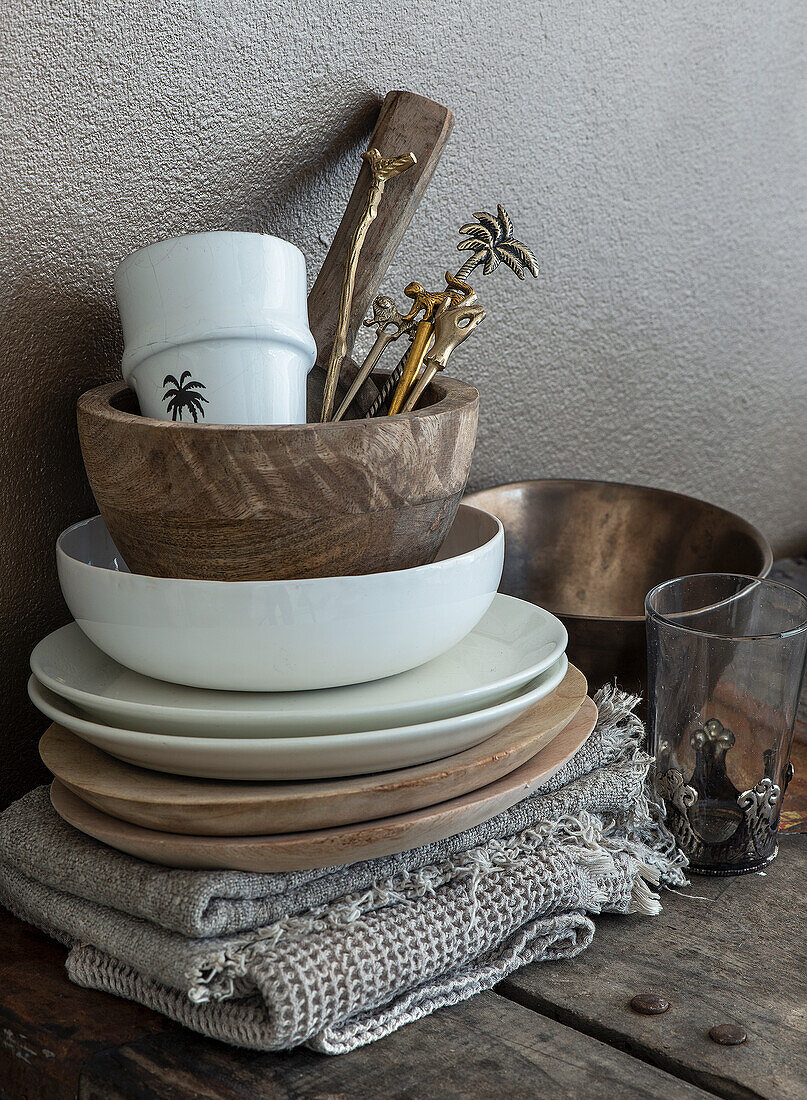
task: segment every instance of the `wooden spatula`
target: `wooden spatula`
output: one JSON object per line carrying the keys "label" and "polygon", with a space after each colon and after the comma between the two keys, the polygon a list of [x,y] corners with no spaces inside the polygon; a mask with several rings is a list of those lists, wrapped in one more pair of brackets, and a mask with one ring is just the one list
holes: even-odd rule
{"label": "wooden spatula", "polygon": [[[383,206],[368,233],[360,256],[352,302],[348,344],[352,343],[362,319],[367,313],[434,171],[453,126],[454,116],[445,106],[408,91],[391,91],[385,98],[368,147],[375,148],[385,157],[396,156],[402,148],[414,152],[418,164],[388,184]],[[324,386],[324,371],[334,340],[343,272],[344,255],[362,211],[369,184],[369,166],[363,164],[341,222],[308,298],[309,323],[318,348],[317,364],[309,376],[308,397],[308,420],[318,420]],[[378,391],[368,379],[355,398],[357,408],[366,411]],[[341,376],[344,391],[355,373],[355,365],[346,361]]]}

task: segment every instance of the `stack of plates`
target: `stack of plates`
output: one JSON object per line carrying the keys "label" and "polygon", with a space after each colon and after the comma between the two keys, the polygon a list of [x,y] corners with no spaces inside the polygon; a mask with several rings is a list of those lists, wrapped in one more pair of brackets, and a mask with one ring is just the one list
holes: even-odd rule
{"label": "stack of plates", "polygon": [[[545,780],[584,743],[597,718],[582,675],[566,661],[566,630],[553,615],[534,605],[491,591],[482,597],[487,609],[459,642],[419,666],[371,681],[315,690],[239,691],[172,684],[129,669],[89,641],[85,617],[45,638],[32,653],[29,692],[34,703],[54,722],[40,744],[41,757],[56,777],[51,797],[58,812],[76,827],[121,850],[167,865],[268,871],[332,865],[399,851],[451,835],[510,807]],[[178,582],[132,576],[119,567],[84,561],[91,574],[117,572],[124,584],[183,585],[222,588],[222,582]],[[74,614],[76,598],[59,560],[63,586]],[[470,600],[481,593],[464,591],[463,606]],[[424,569],[439,570],[447,559]]]}

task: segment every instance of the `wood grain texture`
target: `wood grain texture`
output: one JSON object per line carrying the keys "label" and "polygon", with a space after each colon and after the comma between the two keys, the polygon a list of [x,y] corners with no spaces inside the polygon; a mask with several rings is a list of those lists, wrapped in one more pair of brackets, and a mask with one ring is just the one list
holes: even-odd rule
{"label": "wood grain texture", "polygon": [[51,800],[58,813],[73,826],[111,846],[150,861],[173,867],[246,870],[260,872],[285,871],[332,866],[395,853],[443,839],[480,823],[519,802],[550,777],[584,743],[596,723],[596,707],[588,698],[578,713],[550,743],[519,768],[495,782],[464,795],[411,813],[331,829],[253,837],[233,837],[189,836],[146,829],[114,819],[81,801],[56,779],[51,786]]}
{"label": "wood grain texture", "polygon": [[0,1096],[15,1100],[66,1100],[75,1096],[81,1067],[93,1054],[143,1036],[181,1031],[177,1025],[132,1002],[122,1001],[110,995],[82,989],[70,984],[64,969],[65,949],[0,909]]}
{"label": "wood grain texture", "polygon": [[[429,1016],[370,1046],[334,1059],[300,1049],[284,1054],[261,1054],[234,1049],[191,1033],[138,1006],[69,984],[63,971],[64,950],[11,917],[0,913],[3,952],[0,961],[0,1093],[16,1100],[53,1100],[75,1096],[75,1076],[80,1073],[79,1096],[85,1100],[240,1100],[276,1097],[413,1098],[530,1097],[604,1100],[611,1097],[680,1098],[711,1096],[795,1100],[804,1096],[804,907],[807,894],[807,837],[787,837],[766,875],[731,879],[696,878],[693,888],[663,895],[664,911],[656,918],[599,917],[593,945],[574,961],[526,967],[491,992]],[[626,1005],[635,993],[648,990],[666,993],[673,1002],[669,1013],[651,1018],[635,1015]],[[706,1038],[710,1026],[733,1021],[749,1031],[748,1042],[737,1048],[718,1047]]]}
{"label": "wood grain texture", "polygon": [[[694,875],[691,887],[663,897],[664,913],[657,919],[600,917],[592,946],[574,962],[525,967],[500,986],[504,994],[610,1043],[631,1049],[644,1059],[687,1078],[719,1096],[734,1100],[799,1098],[807,1095],[807,939],[807,837],[783,836],[779,856],[764,874],[721,879]],[[626,1007],[634,993],[653,990],[673,1002],[670,1010],[660,1017],[643,1017]],[[708,1038],[709,1028],[724,1023],[739,1025],[748,1032],[748,1042],[732,1048],[717,1045]]]}
{"label": "wood grain texture", "polygon": [[560,617],[569,632],[569,654],[594,688],[616,679],[622,689],[646,694],[645,594],[656,584],[685,574],[718,571],[767,576],[773,560],[769,543],[755,527],[726,510],[680,494],[638,486],[597,481],[537,480],[499,486],[468,495],[467,502],[492,513],[504,523],[506,534],[505,564],[500,591],[536,602]]}
{"label": "wood grain texture", "polygon": [[135,396],[120,382],[83,393],[78,402],[78,424],[83,457],[95,498],[116,545],[132,571],[159,576],[229,580],[296,578],[370,573],[422,565],[434,559],[453,521],[466,484],[476,438],[478,391],[455,379],[443,377],[433,385],[430,406],[396,418],[285,426],[236,426],[165,422],[139,416]]}
{"label": "wood grain texture", "polygon": [[591,1038],[489,992],[419,1020],[379,1042],[346,1055],[331,1058],[300,1049],[278,1056],[235,1050],[183,1031],[177,1038],[146,1038],[93,1057],[83,1069],[79,1100],[326,1100],[421,1100],[498,1100],[502,1097],[548,1100],[689,1100],[704,1099],[708,1094]]}
{"label": "wood grain texture", "polygon": [[[453,127],[454,117],[451,111],[438,103],[409,91],[390,91],[385,98],[368,146],[377,149],[385,159],[412,152],[417,156],[417,164],[387,184],[378,216],[368,231],[358,264],[348,334],[348,348],[352,344],[361,321],[367,314],[394,255],[428,185]],[[309,421],[319,420],[324,380],[323,367],[327,364],[335,334],[346,250],[360,218],[369,188],[371,173],[368,165],[363,162],[345,212],[308,298],[309,323],[318,348],[317,366],[309,377]],[[342,373],[343,390],[347,387],[355,372],[346,365]],[[358,396],[375,394],[375,387],[365,385]]]}
{"label": "wood grain texture", "polygon": [[226,837],[284,833],[324,829],[406,813],[460,796],[502,778],[529,760],[552,741],[579,711],[588,689],[583,674],[571,667],[557,689],[513,723],[478,746],[432,763],[374,775],[312,782],[251,783],[193,779],[154,772],[119,761],[54,723],[40,741],[40,757],[56,778],[84,802],[117,819],[157,831]]}

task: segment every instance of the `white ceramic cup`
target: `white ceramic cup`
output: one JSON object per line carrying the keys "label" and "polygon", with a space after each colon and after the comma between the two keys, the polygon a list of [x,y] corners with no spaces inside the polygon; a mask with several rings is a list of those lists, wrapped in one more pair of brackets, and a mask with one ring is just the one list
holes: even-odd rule
{"label": "white ceramic cup", "polygon": [[115,272],[115,287],[124,335],[123,377],[137,395],[142,414],[162,420],[196,421],[201,424],[287,424],[306,422],[306,378],[316,358],[316,346],[308,325],[305,260],[298,247],[273,236],[237,232],[207,232],[170,239],[140,249],[122,261]]}

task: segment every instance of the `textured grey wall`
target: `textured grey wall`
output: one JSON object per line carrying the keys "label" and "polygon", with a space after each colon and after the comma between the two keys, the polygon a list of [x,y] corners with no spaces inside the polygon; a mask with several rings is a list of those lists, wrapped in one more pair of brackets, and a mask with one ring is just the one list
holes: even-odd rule
{"label": "textured grey wall", "polygon": [[456,228],[469,212],[503,202],[542,263],[541,279],[523,286],[503,267],[481,287],[490,318],[451,366],[480,387],[483,403],[473,485],[532,476],[580,476],[636,480],[701,495],[751,518],[782,548],[807,542],[807,485],[803,462],[807,417],[807,304],[805,6],[802,0],[684,0],[668,5],[636,0],[469,0],[417,7],[378,0],[218,0],[6,0],[0,140],[1,369],[0,454],[3,464],[0,610],[9,737],[1,795],[30,784],[38,720],[24,702],[25,654],[41,634],[67,617],[56,588],[51,545],[59,529],[92,510],[77,451],[72,408],[79,391],[116,376],[120,347],[112,295],[112,271],[123,254],[159,237],[207,228],[264,229],[296,241],[315,273],[342,212],[380,98],[390,87],[408,87],[448,104],[458,116],[453,137],[389,278],[392,289],[417,272],[436,282],[454,254]]}

